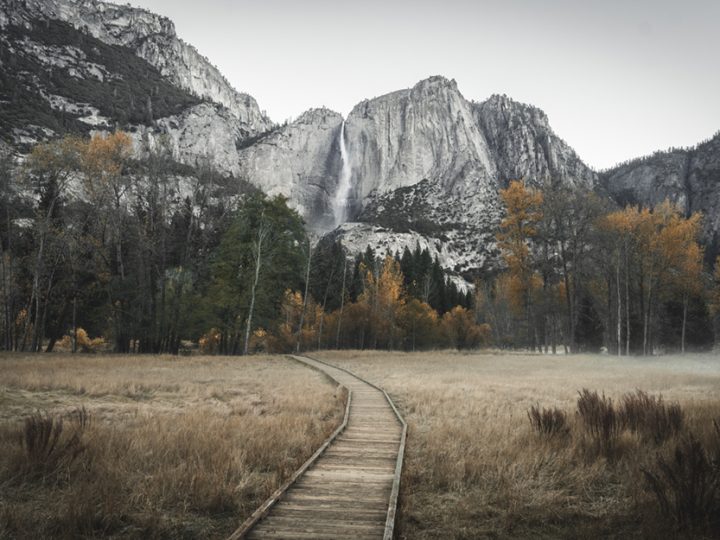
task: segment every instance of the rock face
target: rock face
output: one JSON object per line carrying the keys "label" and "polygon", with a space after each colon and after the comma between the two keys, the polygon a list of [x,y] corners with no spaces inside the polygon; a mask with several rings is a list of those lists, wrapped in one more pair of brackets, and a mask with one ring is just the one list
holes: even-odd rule
{"label": "rock face", "polygon": [[135,150],[141,154],[146,149],[152,149],[161,144],[168,144],[174,157],[182,163],[193,165],[200,161],[204,161],[220,171],[238,176],[240,172],[237,147],[247,134],[245,130],[246,124],[232,114],[228,109],[213,103],[202,103],[185,110],[179,114],[157,120],[154,126],[138,126],[131,134],[135,144]]}
{"label": "rock face", "polygon": [[291,205],[303,215],[310,228],[319,233],[325,232],[334,227],[332,202],[337,186],[342,165],[340,156],[339,137],[343,120],[340,114],[326,109],[313,109],[305,113],[293,122],[276,130],[247,147],[239,150],[240,175],[270,195],[280,194],[289,198]]}
{"label": "rock face", "polygon": [[[490,263],[496,253],[494,235],[501,215],[497,191],[513,178],[524,178],[530,183],[541,184],[547,176],[590,188],[596,183],[596,176],[550,128],[546,116],[537,109],[497,95],[480,104],[465,100],[454,81],[433,76],[409,88],[357,104],[346,119],[344,133],[351,183],[347,212],[350,221],[334,232],[352,250],[373,246],[380,253],[420,244],[431,247],[449,272],[467,276]],[[328,110],[314,110],[240,151],[240,174],[268,193],[287,195],[313,229],[321,233],[334,228],[332,201],[336,196],[342,168],[339,140],[343,118]]]}
{"label": "rock face", "polygon": [[493,95],[487,101],[472,104],[479,125],[487,140],[497,167],[500,184],[506,185],[510,180],[524,178],[529,184],[540,185],[545,178],[552,178],[568,185],[580,186],[591,189],[597,184],[597,174],[586,166],[573,150],[551,130],[546,113],[537,108],[516,102],[505,96]]}
{"label": "rock face", "polygon": [[3,0],[4,6],[0,8],[0,28],[8,24],[25,25],[34,20],[50,19],[64,21],[109,44],[127,47],[159,70],[161,74],[178,86],[200,97],[222,105],[244,124],[250,134],[263,132],[271,127],[271,122],[260,110],[254,98],[236,91],[213,65],[194,48],[177,37],[173,23],[168,19],[142,9],[92,0]]}
{"label": "rock face", "polygon": [[638,204],[644,206],[653,206],[667,199],[676,204],[687,214],[695,212],[703,212],[703,239],[707,247],[708,257],[714,257],[720,250],[720,131],[712,138],[690,149],[680,149],[657,153],[651,156],[632,161],[601,173],[600,178],[601,184],[610,195],[621,204]]}
{"label": "rock face", "polygon": [[417,84],[413,88],[362,102],[354,108],[348,117],[346,131],[352,170],[352,182],[359,198],[366,198],[371,192],[382,193],[417,184],[421,180],[430,178],[450,192],[461,195],[468,185],[455,182],[458,176],[472,174],[479,183],[495,181],[496,169],[486,141],[475,121],[471,106],[458,91],[456,83],[440,77],[433,77]]}

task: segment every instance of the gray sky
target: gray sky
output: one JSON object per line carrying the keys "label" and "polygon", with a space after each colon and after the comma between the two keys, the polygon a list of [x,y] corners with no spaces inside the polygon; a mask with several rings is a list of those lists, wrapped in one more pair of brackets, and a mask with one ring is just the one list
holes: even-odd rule
{"label": "gray sky", "polygon": [[592,2],[580,0],[439,0],[354,0],[130,0],[134,4],[169,17],[174,21],[179,35],[212,61],[237,89],[251,94],[275,122],[296,117],[310,107],[326,106],[346,115],[358,101],[410,86],[433,74],[455,79],[465,98],[480,101],[497,92],[544,109],[555,132],[569,143],[588,164],[598,169],[670,146],[691,146],[720,130],[720,1],[610,0]]}

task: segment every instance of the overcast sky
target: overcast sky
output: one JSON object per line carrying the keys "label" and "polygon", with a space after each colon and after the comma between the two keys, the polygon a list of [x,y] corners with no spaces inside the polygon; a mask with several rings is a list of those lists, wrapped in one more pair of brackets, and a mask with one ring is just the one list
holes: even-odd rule
{"label": "overcast sky", "polygon": [[604,168],[624,160],[671,146],[691,146],[720,130],[720,0],[637,0],[608,0],[591,2],[580,0],[439,0],[354,0],[130,0],[133,5],[144,7],[173,19],[179,36],[209,58],[237,89],[251,94],[276,123],[297,116],[310,107],[326,106],[346,115],[358,101],[410,86],[433,74],[455,79],[465,98],[480,101],[497,92],[544,109],[555,132],[569,143],[590,166]]}

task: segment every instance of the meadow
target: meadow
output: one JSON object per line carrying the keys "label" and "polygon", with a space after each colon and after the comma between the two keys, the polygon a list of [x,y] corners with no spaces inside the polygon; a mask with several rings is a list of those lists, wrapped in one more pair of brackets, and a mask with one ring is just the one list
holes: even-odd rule
{"label": "meadow", "polygon": [[283,357],[211,357],[52,355],[0,355],[0,538],[225,538],[320,445],[341,421],[345,396],[327,377]]}
{"label": "meadow", "polygon": [[[409,425],[396,531],[398,538],[596,538],[716,537],[717,527],[706,518],[717,502],[720,480],[720,434],[712,421],[720,421],[720,357],[711,354],[644,358],[621,358],[597,355],[560,356],[501,353],[327,351],[308,354],[347,368],[388,390]],[[89,537],[130,538],[221,538],[229,533],[321,444],[340,421],[345,397],[325,376],[281,356],[221,357],[55,355],[4,355],[0,357],[0,538]],[[689,441],[696,441],[715,470],[699,468],[687,488],[701,494],[690,502],[667,491],[668,507],[663,509],[645,471],[664,481],[659,459],[672,469],[676,448],[686,449]],[[671,420],[648,431],[630,429],[619,413],[629,396],[636,398],[638,389]],[[598,392],[594,405],[611,404],[619,419],[614,431],[593,433],[577,406],[582,389]],[[532,425],[528,413],[534,407],[551,412],[549,425]],[[52,450],[52,429],[61,420],[63,428]]]}
{"label": "meadow", "polygon": [[[707,458],[720,459],[720,436],[712,422],[720,419],[720,358],[716,355],[665,356],[649,358],[621,358],[597,355],[547,356],[522,354],[327,352],[310,354],[343,366],[385,388],[399,407],[409,426],[401,493],[398,528],[399,538],[620,538],[717,537],[717,523],[709,526],[703,516],[678,523],[693,510],[684,503],[703,504],[682,495],[678,513],[672,491],[668,493],[669,507],[663,510],[642,469],[664,480],[658,468],[658,456],[673,467],[675,449],[692,435],[704,446]],[[578,393],[584,389],[604,393],[618,411],[625,395],[637,396],[637,388],[654,397],[662,395],[664,405],[680,404],[683,415],[682,428],[657,441],[641,432],[618,428],[610,448],[598,444],[577,412]],[[527,411],[537,405],[566,413],[566,426],[555,436],[542,435],[532,428]],[[714,491],[716,505],[720,494],[720,474],[717,461],[714,476],[702,469],[687,489]]]}

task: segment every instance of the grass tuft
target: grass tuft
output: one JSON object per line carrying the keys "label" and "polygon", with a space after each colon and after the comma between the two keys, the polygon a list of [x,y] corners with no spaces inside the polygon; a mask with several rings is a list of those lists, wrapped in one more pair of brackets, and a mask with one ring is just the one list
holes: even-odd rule
{"label": "grass tuft", "polygon": [[56,472],[59,468],[69,466],[85,449],[83,438],[85,430],[89,423],[89,415],[83,406],[76,409],[70,413],[69,429],[65,429],[66,424],[60,414],[37,413],[26,418],[20,441],[24,450],[25,462],[25,473],[31,475],[46,475]]}
{"label": "grass tuft", "polygon": [[653,441],[658,444],[681,432],[684,421],[684,413],[680,405],[676,403],[665,405],[662,396],[653,396],[639,389],[632,393],[627,393],[622,398],[619,412],[622,425],[631,432],[639,434],[645,438]]}
{"label": "grass tuft", "polygon": [[568,423],[567,414],[562,410],[558,408],[542,408],[538,405],[533,405],[528,412],[528,416],[531,426],[539,435],[551,438],[556,437],[565,436],[569,434],[570,430]]}
{"label": "grass tuft", "polygon": [[720,531],[720,455],[712,456],[701,442],[690,433],[678,442],[670,458],[657,455],[653,470],[642,468],[648,489],[655,495],[662,516],[670,516],[679,530],[689,530],[698,529]]}
{"label": "grass tuft", "polygon": [[604,393],[600,395],[595,391],[584,389],[578,393],[577,412],[587,432],[601,453],[609,457],[615,452],[622,426],[620,418],[614,406],[611,398],[606,397]]}

